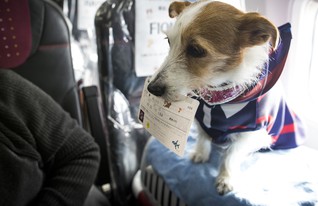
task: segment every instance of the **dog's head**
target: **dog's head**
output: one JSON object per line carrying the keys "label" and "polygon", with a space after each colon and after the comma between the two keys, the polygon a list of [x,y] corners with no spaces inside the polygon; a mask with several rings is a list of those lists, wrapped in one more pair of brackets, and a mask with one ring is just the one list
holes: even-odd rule
{"label": "dog's head", "polygon": [[[244,89],[250,85],[255,83],[262,71],[263,65],[267,61],[270,50],[276,47],[279,36],[277,28],[268,20],[257,13],[245,13],[230,5],[215,1],[204,0],[193,3],[187,2],[173,2],[169,8],[169,13],[170,17],[178,17],[173,27],[167,32],[167,36],[170,47],[169,53],[161,67],[152,78],[148,88],[149,92],[157,96],[161,96],[168,101],[176,101],[181,100],[190,92],[195,90],[203,92],[209,90],[211,95],[217,97],[215,101],[225,102],[231,100],[234,96],[242,93]],[[217,96],[229,97],[218,101]]]}

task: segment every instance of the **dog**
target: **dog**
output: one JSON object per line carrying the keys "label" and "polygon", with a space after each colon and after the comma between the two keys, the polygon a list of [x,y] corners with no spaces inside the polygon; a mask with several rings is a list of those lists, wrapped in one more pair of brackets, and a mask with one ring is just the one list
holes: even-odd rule
{"label": "dog", "polygon": [[219,173],[216,178],[216,189],[219,194],[223,195],[233,190],[233,181],[238,178],[240,165],[249,154],[264,149],[286,149],[296,147],[300,141],[295,137],[304,131],[298,124],[298,117],[290,110],[285,101],[278,86],[274,86],[267,92],[247,101],[232,102],[258,86],[260,80],[266,78],[267,73],[264,65],[269,61],[269,54],[277,48],[280,37],[277,27],[270,21],[256,12],[244,12],[226,3],[208,0],[202,0],[193,3],[187,2],[174,2],[170,4],[169,11],[170,17],[177,18],[175,23],[166,33],[170,49],[168,55],[158,71],[153,75],[147,88],[150,93],[163,98],[168,102],[181,101],[187,96],[192,95],[200,100],[200,105],[196,115],[198,129],[196,146],[190,158],[196,163],[205,162],[209,159],[212,146],[211,142],[227,145],[223,155]]}

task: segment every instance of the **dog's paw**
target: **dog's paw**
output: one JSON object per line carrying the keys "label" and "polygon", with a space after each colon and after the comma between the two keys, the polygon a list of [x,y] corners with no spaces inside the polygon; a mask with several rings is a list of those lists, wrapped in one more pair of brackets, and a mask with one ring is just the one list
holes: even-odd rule
{"label": "dog's paw", "polygon": [[190,154],[190,158],[193,162],[198,163],[203,163],[208,161],[209,160],[209,156],[210,154],[206,152],[200,151],[194,151]]}
{"label": "dog's paw", "polygon": [[220,176],[218,176],[216,180],[216,189],[219,195],[224,195],[232,191],[233,190],[233,186],[231,185],[228,177]]}

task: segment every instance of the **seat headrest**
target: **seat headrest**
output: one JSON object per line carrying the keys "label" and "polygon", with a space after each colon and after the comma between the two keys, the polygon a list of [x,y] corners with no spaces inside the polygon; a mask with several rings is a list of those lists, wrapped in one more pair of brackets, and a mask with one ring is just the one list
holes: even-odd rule
{"label": "seat headrest", "polygon": [[29,3],[28,0],[18,0],[20,1],[12,0],[0,0],[0,68],[13,68],[18,66],[25,62],[29,55],[31,51],[32,47],[32,37],[30,19]]}

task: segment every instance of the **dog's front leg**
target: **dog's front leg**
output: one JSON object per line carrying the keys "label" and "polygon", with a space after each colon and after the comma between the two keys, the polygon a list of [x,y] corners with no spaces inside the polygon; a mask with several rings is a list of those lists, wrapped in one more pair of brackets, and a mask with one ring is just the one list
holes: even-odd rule
{"label": "dog's front leg", "polygon": [[190,157],[193,162],[200,163],[208,161],[211,151],[211,139],[202,128],[196,120],[194,123],[196,125],[197,129],[196,137],[197,141],[194,151],[190,154]]}
{"label": "dog's front leg", "polygon": [[233,190],[233,181],[237,181],[240,171],[241,163],[245,160],[248,155],[261,149],[262,148],[268,148],[271,143],[271,136],[264,130],[258,130],[260,131],[246,132],[231,134],[230,139],[231,142],[229,146],[226,150],[223,157],[223,161],[221,162],[219,174],[216,179],[216,188],[219,194],[223,195]]}

